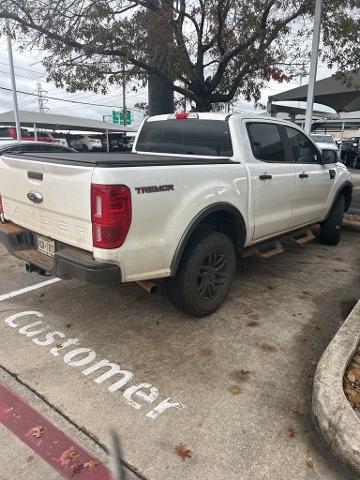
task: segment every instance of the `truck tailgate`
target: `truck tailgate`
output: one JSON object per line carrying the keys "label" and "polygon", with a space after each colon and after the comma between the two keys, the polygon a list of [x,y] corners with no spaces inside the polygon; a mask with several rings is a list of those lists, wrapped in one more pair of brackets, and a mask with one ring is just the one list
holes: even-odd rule
{"label": "truck tailgate", "polygon": [[[0,159],[0,192],[3,202],[5,218],[32,231],[89,251],[93,251],[90,194],[92,176],[95,165],[88,164],[78,165],[68,165],[46,162],[43,157],[40,161],[13,155],[3,155]],[[30,194],[35,194],[40,203],[34,202],[35,196]]]}

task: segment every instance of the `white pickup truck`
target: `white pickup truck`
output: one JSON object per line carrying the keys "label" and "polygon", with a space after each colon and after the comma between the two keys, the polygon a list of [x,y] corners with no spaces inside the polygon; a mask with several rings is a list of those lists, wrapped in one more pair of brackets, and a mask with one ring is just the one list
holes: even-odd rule
{"label": "white pickup truck", "polygon": [[319,240],[329,245],[335,245],[339,242],[343,212],[350,207],[352,192],[351,175],[343,164],[337,162],[336,152],[325,150],[321,152],[312,140],[296,125],[277,119],[245,114],[182,113],[145,118],[136,138],[132,153],[116,154],[45,154],[3,155],[0,160],[0,239],[12,254],[25,260],[28,271],[65,278],[79,278],[98,283],[110,281],[142,282],[166,277],[168,295],[175,306],[195,315],[206,315],[216,310],[228,295],[235,272],[237,254],[245,254],[264,245],[317,223],[321,225]]}

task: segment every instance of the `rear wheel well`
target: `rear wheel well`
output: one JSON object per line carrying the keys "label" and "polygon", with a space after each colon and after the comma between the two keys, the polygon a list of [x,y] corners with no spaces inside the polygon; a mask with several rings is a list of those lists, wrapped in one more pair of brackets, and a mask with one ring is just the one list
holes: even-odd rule
{"label": "rear wheel well", "polygon": [[233,213],[226,211],[221,211],[221,210],[210,214],[201,221],[193,232],[195,235],[197,231],[206,229],[212,231],[218,231],[223,233],[229,237],[232,241],[237,252],[241,250],[245,239],[243,226],[240,221]]}
{"label": "rear wheel well", "polygon": [[190,228],[187,234],[179,246],[173,260],[172,265],[171,274],[174,276],[184,253],[199,235],[203,236],[207,232],[219,232],[223,233],[230,238],[234,246],[236,253],[239,253],[242,249],[245,243],[246,237],[246,230],[245,223],[240,213],[235,208],[227,209],[220,209],[201,216]]}

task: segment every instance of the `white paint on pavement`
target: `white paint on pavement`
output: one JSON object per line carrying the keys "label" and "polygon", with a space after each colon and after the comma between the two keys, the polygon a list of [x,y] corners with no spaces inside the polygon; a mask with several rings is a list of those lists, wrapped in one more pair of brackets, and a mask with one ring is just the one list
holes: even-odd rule
{"label": "white paint on pavement", "polygon": [[30,292],[61,281],[61,279],[59,278],[53,278],[43,282],[20,289],[4,294],[0,295],[0,302],[7,300],[26,293]]}
{"label": "white paint on pavement", "polygon": [[[44,324],[43,320],[31,321],[29,323],[29,318],[24,321],[18,322],[21,318],[34,316],[40,319],[44,319],[44,314],[38,311],[24,311],[13,314],[4,320],[6,325],[17,330],[20,335],[30,338],[34,344],[42,347],[51,345],[59,338],[64,339],[49,350],[50,354],[55,357],[62,357],[64,363],[71,367],[88,367],[81,371],[81,374],[87,377],[92,376],[93,383],[100,384],[108,381],[107,390],[112,394],[122,392],[122,396],[128,405],[137,410],[142,410],[144,406],[148,406],[145,416],[154,420],[168,410],[172,411],[184,408],[183,404],[177,402],[173,402],[171,398],[167,398],[157,403],[158,398],[160,393],[159,389],[147,382],[128,386],[134,379],[134,373],[128,370],[121,368],[119,364],[111,362],[106,359],[99,360],[95,351],[89,348],[79,347],[80,341],[78,338],[69,338],[62,332],[55,330],[44,334],[44,332],[49,330],[52,326]],[[63,351],[68,347],[73,347],[62,356]],[[41,330],[33,329],[41,325]],[[41,338],[34,338],[37,334]]]}

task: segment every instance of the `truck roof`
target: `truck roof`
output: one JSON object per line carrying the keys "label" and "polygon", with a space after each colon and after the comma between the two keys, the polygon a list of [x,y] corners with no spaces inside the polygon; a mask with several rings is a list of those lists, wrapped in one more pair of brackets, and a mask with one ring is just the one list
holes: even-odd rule
{"label": "truck roof", "polygon": [[[269,120],[289,125],[296,126],[294,123],[283,119],[272,117],[266,112],[262,113],[252,112],[234,112],[230,113],[218,112],[185,112],[189,114],[189,118],[197,118],[201,120],[217,120],[223,121],[227,120],[231,117],[236,117],[240,119],[251,119],[260,121]],[[168,120],[174,119],[176,114],[164,114],[148,117],[144,120],[147,122],[152,122]]]}

